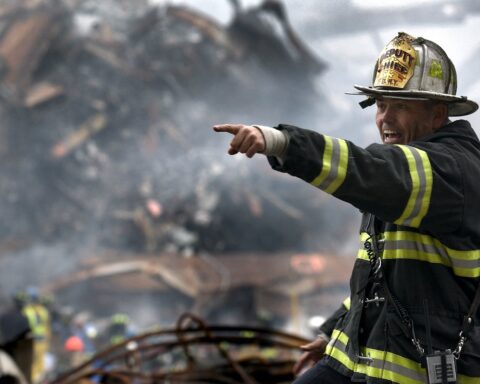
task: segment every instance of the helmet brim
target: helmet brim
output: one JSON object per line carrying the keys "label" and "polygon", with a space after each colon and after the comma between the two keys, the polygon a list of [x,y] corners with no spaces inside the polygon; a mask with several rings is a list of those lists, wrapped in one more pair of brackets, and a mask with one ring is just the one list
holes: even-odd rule
{"label": "helmet brim", "polygon": [[448,104],[449,112],[449,116],[462,116],[471,114],[478,110],[479,106],[476,102],[469,100],[464,96],[459,96],[428,91],[413,90],[379,89],[371,87],[367,87],[356,85],[353,87],[360,91],[357,95],[364,95],[370,97],[377,98],[381,97],[410,100],[435,100],[442,101]]}

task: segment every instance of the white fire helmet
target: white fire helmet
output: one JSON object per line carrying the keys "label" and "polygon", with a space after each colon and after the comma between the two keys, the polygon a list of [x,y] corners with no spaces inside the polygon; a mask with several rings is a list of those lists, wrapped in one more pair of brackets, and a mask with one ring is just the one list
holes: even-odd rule
{"label": "white fire helmet", "polygon": [[401,32],[385,46],[376,63],[373,75],[373,85],[369,87],[354,85],[361,95],[365,95],[369,98],[359,104],[364,108],[373,105],[377,97],[405,99],[436,100],[447,103],[450,116],[459,116],[471,114],[478,109],[478,104],[464,96],[456,96],[457,82],[455,67],[442,48],[435,43],[420,37],[416,38],[405,33]]}

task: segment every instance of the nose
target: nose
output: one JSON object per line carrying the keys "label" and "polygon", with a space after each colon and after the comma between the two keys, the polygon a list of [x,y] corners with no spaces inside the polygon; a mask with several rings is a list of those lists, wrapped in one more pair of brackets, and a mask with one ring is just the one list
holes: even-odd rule
{"label": "nose", "polygon": [[386,105],[381,108],[377,108],[377,119],[379,122],[383,124],[383,123],[390,124],[394,122],[396,117],[395,116],[395,112],[393,108],[389,105]]}

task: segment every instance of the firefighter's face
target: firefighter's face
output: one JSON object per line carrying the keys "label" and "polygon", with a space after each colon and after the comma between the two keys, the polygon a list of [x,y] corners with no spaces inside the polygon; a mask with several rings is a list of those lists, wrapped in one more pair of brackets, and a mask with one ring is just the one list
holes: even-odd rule
{"label": "firefighter's face", "polygon": [[376,101],[377,108],[376,117],[376,123],[383,143],[388,144],[406,144],[414,140],[419,139],[435,131],[442,126],[448,116],[448,110],[446,110],[446,106],[433,104],[431,102],[419,100],[409,100],[391,99],[383,98]]}

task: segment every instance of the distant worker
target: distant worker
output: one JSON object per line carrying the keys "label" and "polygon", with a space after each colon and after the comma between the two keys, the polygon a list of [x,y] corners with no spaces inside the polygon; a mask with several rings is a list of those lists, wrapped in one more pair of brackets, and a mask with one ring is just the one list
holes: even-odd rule
{"label": "distant worker", "polygon": [[22,311],[28,320],[33,338],[33,358],[31,374],[31,379],[32,383],[37,383],[43,378],[46,372],[46,368],[47,355],[49,351],[51,334],[50,316],[47,308],[41,302],[40,292],[37,287],[28,287],[26,291],[26,303],[23,308]]}
{"label": "distant worker", "polygon": [[273,169],[293,175],[361,210],[363,215],[360,233],[361,246],[350,281],[350,295],[334,315],[321,328],[322,334],[307,347],[296,368],[297,373],[315,362],[314,366],[296,379],[295,384],[389,383],[410,384],[433,383],[480,383],[480,313],[477,309],[480,303],[480,142],[469,122],[462,120],[450,121],[449,116],[469,115],[478,109],[477,103],[456,95],[457,80],[455,68],[441,47],[429,40],[400,33],[381,52],[374,69],[372,86],[355,86],[366,99],[359,104],[364,107],[376,104],[376,123],[383,144],[373,144],[364,149],[348,141],[281,123],[277,128],[236,124],[216,125],[214,131],[234,134],[228,154],[244,153],[249,158],[260,152],[268,156]]}
{"label": "distant worker", "polygon": [[64,353],[68,356],[68,360],[69,368],[75,367],[79,365],[85,361],[85,357],[84,353],[85,347],[82,338],[76,335],[72,335],[65,340],[64,347]]}
{"label": "distant worker", "polygon": [[107,331],[107,335],[110,345],[115,345],[120,343],[133,336],[134,334],[131,328],[130,319],[128,315],[121,313],[116,313],[111,317],[110,322]]}

